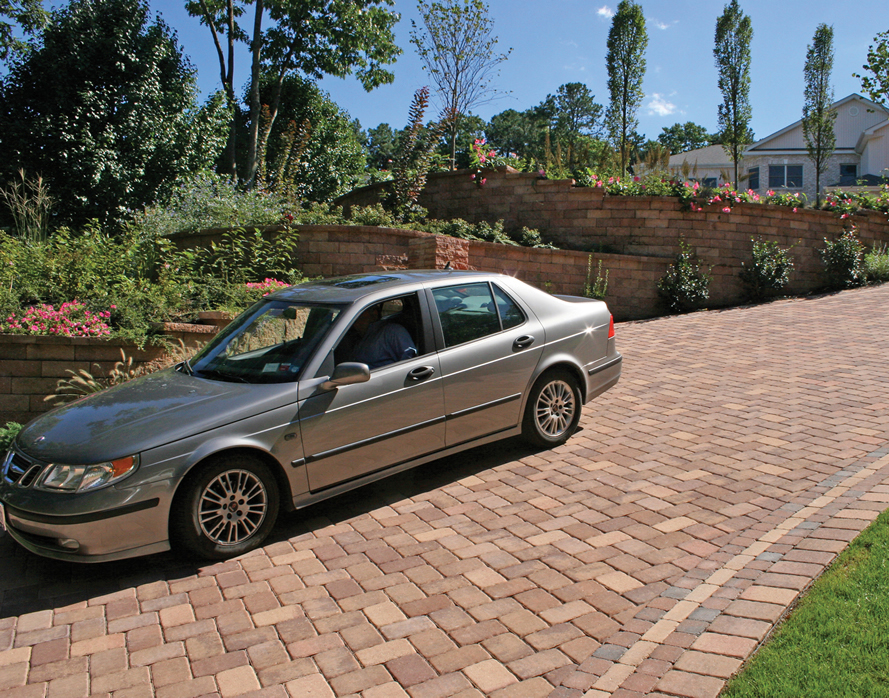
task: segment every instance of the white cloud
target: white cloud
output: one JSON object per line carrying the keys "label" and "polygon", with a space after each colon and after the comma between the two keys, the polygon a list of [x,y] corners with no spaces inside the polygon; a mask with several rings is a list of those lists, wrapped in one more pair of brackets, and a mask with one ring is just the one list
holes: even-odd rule
{"label": "white cloud", "polygon": [[676,113],[677,109],[676,105],[668,101],[664,95],[657,93],[653,93],[647,107],[649,115],[666,116]]}
{"label": "white cloud", "polygon": [[671,25],[667,23],[660,21],[656,19],[652,19],[651,22],[655,27],[661,30],[667,30]]}
{"label": "white cloud", "polygon": [[605,5],[597,10],[597,14],[602,17],[606,19],[611,19],[614,17],[615,11],[606,5]]}

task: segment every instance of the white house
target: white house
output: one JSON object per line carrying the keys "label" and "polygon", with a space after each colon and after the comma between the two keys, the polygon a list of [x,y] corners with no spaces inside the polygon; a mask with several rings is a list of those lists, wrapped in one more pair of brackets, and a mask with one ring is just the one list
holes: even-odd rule
{"label": "white house", "polygon": [[[889,179],[889,110],[857,94],[852,94],[831,105],[837,116],[835,124],[836,146],[821,177],[821,189],[836,187],[851,188],[861,180],[869,186],[880,183],[884,175]],[[749,146],[745,151],[739,169],[740,187],[763,193],[768,190],[779,192],[803,192],[811,202],[815,199],[815,168],[807,153],[802,124],[800,120]],[[716,145],[670,156],[669,168],[674,172],[695,178],[711,186],[721,185],[733,177],[733,165],[722,147]]]}

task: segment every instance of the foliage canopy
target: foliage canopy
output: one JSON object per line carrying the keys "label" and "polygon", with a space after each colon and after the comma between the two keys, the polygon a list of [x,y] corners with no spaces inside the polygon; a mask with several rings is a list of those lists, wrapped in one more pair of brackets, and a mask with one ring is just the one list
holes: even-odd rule
{"label": "foliage canopy", "polygon": [[836,138],[834,127],[837,115],[831,108],[833,100],[833,91],[830,81],[834,58],[833,39],[833,29],[825,24],[821,24],[817,27],[812,43],[808,48],[804,72],[805,82],[805,100],[803,108],[802,124],[808,155],[815,168],[816,174],[816,207],[820,207],[821,195],[820,179],[836,146]]}
{"label": "foliage canopy", "polygon": [[225,110],[219,98],[212,99],[203,109],[197,108],[194,71],[184,57],[172,31],[159,18],[149,22],[149,7],[143,0],[75,0],[63,9],[53,12],[52,19],[26,56],[14,65],[0,86],[0,148],[5,154],[0,166],[0,182],[8,182],[23,168],[27,175],[43,177],[56,204],[57,221],[79,225],[90,219],[119,224],[129,213],[153,202],[181,176],[207,167],[214,161],[222,145]]}
{"label": "foliage canopy", "polygon": [[451,144],[451,168],[455,168],[457,135],[461,118],[471,113],[474,107],[490,102],[499,95],[493,84],[498,73],[497,66],[508,58],[511,48],[505,53],[496,53],[498,38],[492,34],[493,22],[488,13],[488,7],[483,0],[445,0],[431,3],[420,0],[418,6],[422,20],[422,27],[412,21],[411,39],[426,70],[432,79],[447,121],[447,130]]}
{"label": "foliage canopy", "polygon": [[734,164],[734,182],[737,187],[739,166],[745,146],[753,141],[753,135],[749,127],[752,114],[749,97],[751,56],[750,47],[753,33],[751,20],[740,8],[737,0],[730,0],[723,13],[717,20],[715,36],[714,54],[718,77],[718,86],[724,99],[718,108],[719,137],[726,153]]}
{"label": "foliage canopy", "polygon": [[644,96],[642,84],[646,66],[645,55],[648,39],[645,21],[641,6],[630,0],[621,0],[613,19],[608,36],[606,61],[610,102],[605,118],[611,140],[620,155],[621,175],[625,176],[630,155],[630,135],[639,127],[636,114]]}

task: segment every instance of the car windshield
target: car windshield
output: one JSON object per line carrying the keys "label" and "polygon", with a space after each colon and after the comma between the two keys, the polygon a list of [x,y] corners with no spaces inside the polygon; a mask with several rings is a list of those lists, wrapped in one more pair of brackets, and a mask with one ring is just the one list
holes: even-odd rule
{"label": "car windshield", "polygon": [[232,322],[191,361],[191,368],[196,375],[207,379],[252,383],[286,382],[296,380],[313,350],[323,338],[340,312],[340,308],[333,306],[310,305],[277,300],[264,300],[246,311]]}

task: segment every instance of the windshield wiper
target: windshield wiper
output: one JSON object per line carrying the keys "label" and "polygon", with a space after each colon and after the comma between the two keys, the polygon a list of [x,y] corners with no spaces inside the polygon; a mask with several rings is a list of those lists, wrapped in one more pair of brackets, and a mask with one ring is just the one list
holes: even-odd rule
{"label": "windshield wiper", "polygon": [[204,377],[209,378],[214,377],[224,381],[234,382],[251,383],[245,377],[240,376],[215,369],[201,369],[199,374],[196,374],[200,377]]}

